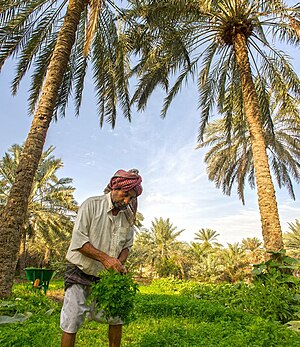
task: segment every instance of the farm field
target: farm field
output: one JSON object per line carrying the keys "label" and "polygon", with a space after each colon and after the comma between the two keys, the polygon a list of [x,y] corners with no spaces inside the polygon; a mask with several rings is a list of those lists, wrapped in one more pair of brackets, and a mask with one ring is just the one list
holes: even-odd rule
{"label": "farm field", "polygon": [[[203,346],[208,347],[216,346],[223,347],[228,346],[243,347],[247,346],[258,347],[300,347],[300,333],[291,330],[284,325],[269,318],[265,318],[253,313],[245,312],[241,305],[241,301],[235,304],[229,293],[235,293],[236,298],[240,297],[238,291],[246,293],[245,288],[232,285],[202,285],[199,292],[200,285],[186,283],[182,281],[159,280],[147,286],[141,285],[136,304],[136,320],[124,327],[122,347],[174,347],[178,346],[187,347]],[[59,317],[63,292],[63,281],[52,281],[46,296],[41,292],[33,290],[26,284],[19,284],[14,287],[14,297],[9,301],[1,301],[1,315],[13,316],[14,312],[26,315],[30,311],[30,317],[22,323],[0,324],[0,347],[27,347],[31,346],[42,347],[60,347],[60,338]],[[98,323],[86,321],[84,325],[78,334],[76,347],[103,347],[108,345],[107,338],[107,327]],[[202,294],[190,294],[197,292]]]}

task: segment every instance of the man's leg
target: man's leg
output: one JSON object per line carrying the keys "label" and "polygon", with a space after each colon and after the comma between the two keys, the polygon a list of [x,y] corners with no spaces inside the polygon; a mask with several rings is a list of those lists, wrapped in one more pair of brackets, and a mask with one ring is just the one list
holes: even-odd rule
{"label": "man's leg", "polygon": [[76,333],[71,333],[63,332],[62,335],[61,343],[61,347],[74,347],[75,343]]}
{"label": "man's leg", "polygon": [[89,307],[85,303],[87,295],[89,289],[85,286],[78,284],[74,284],[65,291],[63,307],[62,306],[60,321],[60,325],[62,332],[61,347],[74,347],[76,335],[76,333],[83,323],[85,318],[86,312],[89,311]]}
{"label": "man's leg", "polygon": [[109,325],[109,334],[108,332],[109,338],[109,347],[120,347],[121,343],[122,333],[122,326],[121,324],[119,325]]}

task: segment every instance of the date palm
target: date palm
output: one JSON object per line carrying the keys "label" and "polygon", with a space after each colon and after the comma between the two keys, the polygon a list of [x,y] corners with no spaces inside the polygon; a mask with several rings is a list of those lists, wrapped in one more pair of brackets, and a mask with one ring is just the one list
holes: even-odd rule
{"label": "date palm", "polygon": [[[73,225],[72,221],[77,208],[73,195],[75,189],[71,184],[73,179],[67,178],[58,178],[56,174],[59,169],[63,167],[61,159],[56,159],[53,155],[54,147],[50,146],[47,150],[43,152],[35,177],[29,200],[26,216],[23,226],[22,239],[20,250],[21,269],[23,268],[24,262],[24,258],[28,249],[29,242],[33,248],[38,248],[43,258],[50,252],[56,253],[59,249],[58,245],[68,238],[70,238]],[[0,162],[0,208],[5,205],[10,190],[14,180],[23,149],[23,146],[14,145],[9,148]],[[42,247],[37,247],[37,245],[42,245]]]}
{"label": "date palm", "polygon": [[194,239],[201,242],[202,243],[204,247],[210,247],[215,246],[220,247],[221,245],[217,242],[217,238],[220,234],[213,230],[208,228],[203,228],[196,232],[195,235]]}
{"label": "date palm", "polygon": [[[161,86],[168,92],[161,112],[164,117],[172,101],[189,77],[197,81],[200,96],[199,103],[201,118],[198,141],[202,143],[204,131],[212,115],[217,113],[224,118],[227,130],[230,131],[234,114],[244,115],[249,130],[263,237],[266,250],[279,251],[283,247],[282,234],[274,188],[270,172],[263,127],[266,121],[272,127],[272,121],[267,102],[268,90],[272,90],[276,100],[290,116],[298,117],[298,109],[294,108],[294,100],[300,98],[300,82],[286,55],[271,43],[271,39],[290,44],[299,44],[299,6],[287,7],[281,0],[258,0],[174,1],[170,0],[160,1],[132,1],[134,12],[127,13],[138,20],[132,35],[132,44],[138,42],[135,49],[141,58],[134,70],[140,78],[133,100],[139,109],[143,109],[156,86]],[[179,72],[175,82],[170,88],[173,75]]]}
{"label": "date palm", "polygon": [[170,219],[156,218],[151,222],[151,227],[149,231],[141,231],[136,238],[133,249],[136,254],[141,256],[145,264],[148,264],[152,267],[159,269],[164,264],[171,260],[179,265],[182,270],[183,265],[181,260],[184,258],[185,249],[185,245],[181,242],[177,240],[178,237],[184,230],[177,230],[170,221]]}
{"label": "date palm", "polygon": [[228,282],[232,282],[239,281],[244,279],[245,275],[244,271],[248,264],[246,254],[244,250],[239,243],[234,243],[232,244],[228,243],[228,247],[221,251],[219,256],[220,256],[223,267],[222,271],[223,273],[223,280],[227,280]]}
{"label": "date palm", "polygon": [[247,238],[242,240],[241,245],[243,249],[247,252],[248,258],[249,263],[253,264],[254,263],[258,263],[263,261],[263,250],[262,243],[258,238],[254,237],[250,238]]}
{"label": "date palm", "polygon": [[[219,275],[222,265],[219,254],[223,252],[222,251],[218,242],[214,245],[218,247],[212,247],[209,243],[205,242],[191,242],[191,246],[189,250],[190,256],[192,262],[191,273],[192,277],[198,278],[204,281],[214,281]],[[200,230],[206,230],[202,229]]]}
{"label": "date palm", "polygon": [[177,239],[184,230],[177,230],[177,227],[172,224],[168,218],[164,220],[163,218],[155,218],[151,224],[150,233],[153,244],[155,246],[157,253],[161,259],[167,259],[171,256],[173,251],[173,247],[175,246],[178,241]]}
{"label": "date palm", "polygon": [[253,252],[261,248],[262,244],[262,243],[258,238],[254,237],[250,238],[247,238],[242,240],[242,248],[246,249],[244,250],[248,250],[252,252]]}
{"label": "date palm", "polygon": [[[251,188],[255,188],[255,181],[253,157],[249,131],[247,125],[245,118],[240,118],[236,116],[232,120],[231,128],[229,135],[226,129],[225,119],[221,119],[211,122],[204,131],[204,141],[197,147],[210,147],[204,158],[207,168],[208,178],[215,183],[218,188],[222,188],[224,194],[231,195],[233,185],[237,183],[237,193],[243,204],[245,203],[244,188],[247,180]],[[295,199],[293,180],[298,184],[300,181],[300,123],[299,119],[294,121],[285,115],[276,114],[272,119],[272,128],[266,121],[263,127],[266,148],[270,167],[277,181],[279,188],[286,186],[292,198]]]}
{"label": "date palm", "polygon": [[26,217],[28,203],[35,175],[42,153],[47,132],[51,122],[56,119],[58,114],[64,115],[69,97],[73,91],[77,115],[81,104],[85,76],[89,61],[92,66],[98,102],[98,109],[101,126],[106,119],[114,127],[116,118],[117,104],[118,99],[125,116],[130,120],[129,101],[127,82],[127,67],[126,48],[122,35],[118,35],[118,26],[115,20],[116,14],[114,2],[109,0],[30,0],[26,1],[9,0],[0,2],[0,69],[8,58],[16,58],[18,62],[16,75],[12,84],[12,92],[16,92],[22,77],[32,67],[32,82],[29,97],[30,110],[34,115],[32,123],[16,173],[16,177],[5,206],[1,209],[0,222],[0,262],[2,267],[0,277],[0,292],[3,297],[8,296],[11,292],[15,266],[22,232],[22,226]]}
{"label": "date palm", "polygon": [[289,223],[289,228],[290,230],[283,235],[284,237],[284,241],[285,245],[288,250],[292,251],[293,254],[299,258],[300,254],[300,220],[296,219],[294,223]]}

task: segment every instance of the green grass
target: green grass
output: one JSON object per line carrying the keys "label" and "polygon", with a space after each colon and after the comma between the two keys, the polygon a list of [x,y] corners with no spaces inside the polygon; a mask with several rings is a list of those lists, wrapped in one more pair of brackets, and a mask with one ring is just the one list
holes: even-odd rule
{"label": "green grass", "polygon": [[[122,343],[122,347],[205,347],[249,347],[300,347],[300,334],[292,331],[277,322],[267,320],[261,317],[246,313],[239,309],[229,308],[216,302],[203,301],[182,296],[175,290],[163,290],[155,285],[147,287],[141,286],[136,305],[136,320],[128,325],[124,326]],[[29,285],[20,284],[15,286],[13,296],[10,300],[11,306],[1,306],[1,314],[12,315],[17,312],[22,313],[28,311],[32,312],[32,316],[23,323],[0,325],[0,347],[60,347],[61,332],[59,326],[59,318],[61,303],[44,296],[40,291],[32,291]],[[103,347],[108,345],[107,334],[107,326],[94,322],[86,322],[77,335],[77,347]],[[49,296],[62,290],[62,281],[54,281],[50,283]]]}

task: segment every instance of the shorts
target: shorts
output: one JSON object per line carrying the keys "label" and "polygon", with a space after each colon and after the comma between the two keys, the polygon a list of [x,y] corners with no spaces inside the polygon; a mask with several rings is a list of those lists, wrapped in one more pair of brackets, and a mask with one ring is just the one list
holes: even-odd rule
{"label": "shorts", "polygon": [[60,317],[60,326],[63,331],[69,333],[76,333],[82,325],[85,319],[86,314],[88,314],[88,319],[97,321],[103,323],[107,323],[110,325],[120,325],[123,323],[119,317],[111,318],[107,319],[105,316],[103,311],[96,312],[95,307],[95,301],[90,306],[86,305],[86,301],[91,292],[91,287],[78,284],[74,284],[65,291],[64,301]]}

